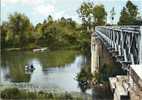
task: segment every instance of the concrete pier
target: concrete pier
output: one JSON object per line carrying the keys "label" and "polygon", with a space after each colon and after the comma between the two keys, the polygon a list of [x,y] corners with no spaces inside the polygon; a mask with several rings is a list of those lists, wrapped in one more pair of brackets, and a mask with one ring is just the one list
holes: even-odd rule
{"label": "concrete pier", "polygon": [[128,84],[127,83],[128,77],[124,75],[117,75],[119,76],[109,78],[110,86],[113,93],[113,97],[114,99],[112,100],[129,100],[128,89],[127,91],[128,87]]}
{"label": "concrete pier", "polygon": [[111,89],[114,95],[114,100],[142,100],[142,65],[132,65],[130,66],[130,70],[128,74],[129,75],[118,75],[115,77],[110,77],[109,80]]}
{"label": "concrete pier", "polygon": [[98,44],[99,40],[97,43],[97,37],[93,36],[92,38],[91,36],[91,73],[93,74],[97,72],[98,72],[99,68],[99,61],[100,63],[99,54],[99,42]]}

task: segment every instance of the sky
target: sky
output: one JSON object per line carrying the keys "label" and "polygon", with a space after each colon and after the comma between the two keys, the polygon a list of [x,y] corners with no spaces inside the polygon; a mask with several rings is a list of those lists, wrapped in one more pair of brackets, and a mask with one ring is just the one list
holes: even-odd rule
{"label": "sky", "polygon": [[[78,14],[77,13],[77,8],[78,10],[82,2],[86,1],[90,1],[94,2],[95,6],[97,4],[103,4],[108,14],[107,18],[107,22],[110,23],[110,11],[114,6],[116,14],[114,18],[115,18],[115,24],[119,19],[120,13],[124,5],[125,7],[126,3],[127,0],[1,0],[1,22],[9,20],[8,19],[9,14],[14,14],[12,13],[17,12],[24,13],[30,19],[31,23],[32,23],[35,25],[40,22],[43,22],[44,19],[47,19],[48,15],[53,15],[51,16],[55,19],[58,19],[62,17],[69,18],[71,18],[76,21],[80,23],[81,21]],[[142,0],[130,0],[138,7],[140,14],[141,17],[142,15]]]}

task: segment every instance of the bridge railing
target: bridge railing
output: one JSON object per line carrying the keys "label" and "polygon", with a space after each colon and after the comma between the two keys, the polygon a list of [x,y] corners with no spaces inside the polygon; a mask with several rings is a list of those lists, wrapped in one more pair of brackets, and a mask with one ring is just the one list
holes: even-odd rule
{"label": "bridge railing", "polygon": [[96,37],[100,38],[103,42],[107,48],[112,54],[116,59],[119,62],[126,65],[131,64],[142,64],[142,26],[97,26],[95,29],[95,33]]}

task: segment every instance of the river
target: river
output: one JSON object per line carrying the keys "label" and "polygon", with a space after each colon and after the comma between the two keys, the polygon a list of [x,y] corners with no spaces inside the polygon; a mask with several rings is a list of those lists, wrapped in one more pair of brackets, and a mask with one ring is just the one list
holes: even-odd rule
{"label": "river", "polygon": [[[90,63],[87,63],[91,60],[81,53],[77,51],[71,50],[60,50],[62,51],[58,51],[40,52],[34,53],[30,51],[10,51],[2,52],[1,58],[0,75],[0,82],[5,83],[15,82],[17,83],[24,82],[29,83],[35,86],[42,87],[40,88],[45,88],[55,90],[71,92],[75,92],[82,93],[80,88],[76,79],[77,75],[81,70],[83,68],[90,67]],[[88,89],[86,92],[86,93],[94,98],[94,100],[108,100],[104,98],[108,97],[106,96],[104,97],[105,92],[102,96],[102,91],[101,93],[97,93],[94,89]],[[32,64],[35,68],[36,69],[32,72],[28,72],[25,70],[25,66],[27,65],[31,65]]]}
{"label": "river", "polygon": [[[71,50],[67,51],[63,50],[61,51],[39,52],[35,53],[28,51],[21,51],[15,52],[17,51],[2,52],[1,67],[0,66],[1,76],[1,82],[25,82],[30,83],[36,86],[38,86],[44,88],[58,89],[71,92],[80,92],[80,88],[78,87],[78,83],[76,79],[77,73],[79,73],[81,68],[86,62],[86,57],[82,54],[76,51]],[[25,66],[32,64],[35,68],[36,69],[32,72],[29,72],[25,71]]]}

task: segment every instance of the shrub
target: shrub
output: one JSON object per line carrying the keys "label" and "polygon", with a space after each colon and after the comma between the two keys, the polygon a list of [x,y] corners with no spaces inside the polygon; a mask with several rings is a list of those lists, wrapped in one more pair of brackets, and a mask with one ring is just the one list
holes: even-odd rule
{"label": "shrub", "polygon": [[19,99],[21,95],[20,91],[16,88],[9,88],[11,89],[6,89],[1,92],[1,98],[6,99]]}

